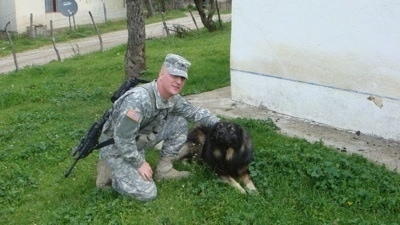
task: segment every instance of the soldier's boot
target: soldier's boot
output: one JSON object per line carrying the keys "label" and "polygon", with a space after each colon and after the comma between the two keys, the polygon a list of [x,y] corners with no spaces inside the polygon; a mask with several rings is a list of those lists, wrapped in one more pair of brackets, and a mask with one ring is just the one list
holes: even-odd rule
{"label": "soldier's boot", "polygon": [[111,186],[112,180],[112,174],[111,170],[108,166],[103,160],[99,160],[97,164],[97,174],[96,183],[96,187],[101,188],[105,188]]}
{"label": "soldier's boot", "polygon": [[187,171],[179,171],[174,169],[173,166],[173,162],[178,158],[176,157],[160,157],[160,158],[157,165],[155,178],[157,179],[155,180],[170,179],[179,179],[188,177],[191,173]]}

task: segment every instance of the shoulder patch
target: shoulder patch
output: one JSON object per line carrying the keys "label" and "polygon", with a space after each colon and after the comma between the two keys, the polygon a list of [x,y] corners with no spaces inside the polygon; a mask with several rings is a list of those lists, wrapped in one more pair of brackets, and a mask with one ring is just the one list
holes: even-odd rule
{"label": "shoulder patch", "polygon": [[141,114],[132,109],[129,109],[126,114],[127,117],[132,120],[136,122],[139,122],[141,118]]}

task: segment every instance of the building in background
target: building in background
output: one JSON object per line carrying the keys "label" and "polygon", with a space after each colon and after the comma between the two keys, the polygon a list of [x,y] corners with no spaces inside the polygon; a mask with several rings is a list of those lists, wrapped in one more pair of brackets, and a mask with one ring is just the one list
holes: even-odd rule
{"label": "building in background", "polygon": [[[54,0],[0,0],[0,30],[4,30],[5,26],[9,21],[8,31],[17,33],[19,34],[27,32],[31,24],[31,17],[32,19],[33,26],[42,29],[50,28],[50,20],[53,20],[53,26],[55,29],[59,28],[68,27],[72,25],[92,24],[89,14],[89,10],[91,12],[96,23],[105,22],[106,20],[125,19],[126,17],[126,13],[125,0]],[[71,2],[76,2],[78,7],[76,14],[72,18],[61,14],[59,7],[63,4],[68,4]]]}
{"label": "building in background", "polygon": [[261,106],[280,113],[317,122],[342,129],[356,131],[389,139],[400,141],[400,2],[393,0],[359,0],[349,1],[345,0],[329,1],[311,0],[307,1],[273,0],[258,1],[250,0],[246,1],[233,1],[232,10],[231,67],[231,89],[233,99],[253,105]]}

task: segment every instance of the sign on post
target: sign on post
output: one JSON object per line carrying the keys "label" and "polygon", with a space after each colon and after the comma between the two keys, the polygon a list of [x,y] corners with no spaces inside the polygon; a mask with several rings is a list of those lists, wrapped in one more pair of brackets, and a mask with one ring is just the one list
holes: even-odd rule
{"label": "sign on post", "polygon": [[61,14],[67,17],[70,17],[75,15],[78,10],[78,6],[75,0],[61,0],[59,6],[58,4],[58,9]]}

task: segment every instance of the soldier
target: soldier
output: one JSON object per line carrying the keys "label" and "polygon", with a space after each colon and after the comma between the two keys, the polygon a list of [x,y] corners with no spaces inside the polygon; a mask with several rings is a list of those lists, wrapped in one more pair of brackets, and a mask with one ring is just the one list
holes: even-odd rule
{"label": "soldier", "polygon": [[181,56],[173,54],[168,54],[160,70],[158,79],[146,84],[131,89],[114,102],[111,116],[104,126],[100,140],[102,141],[113,138],[115,143],[100,149],[100,159],[97,166],[97,173],[96,186],[100,188],[111,186],[118,192],[124,195],[130,196],[142,201],[153,200],[157,195],[157,189],[153,179],[153,171],[145,157],[145,149],[163,141],[160,156],[154,176],[156,180],[169,179],[178,179],[188,177],[191,173],[187,171],[178,171],[173,168],[173,162],[179,158],[179,150],[186,141],[188,129],[188,121],[194,121],[206,126],[211,126],[218,122],[219,118],[212,114],[209,110],[193,106],[179,94],[188,78],[188,69],[191,64]]}

